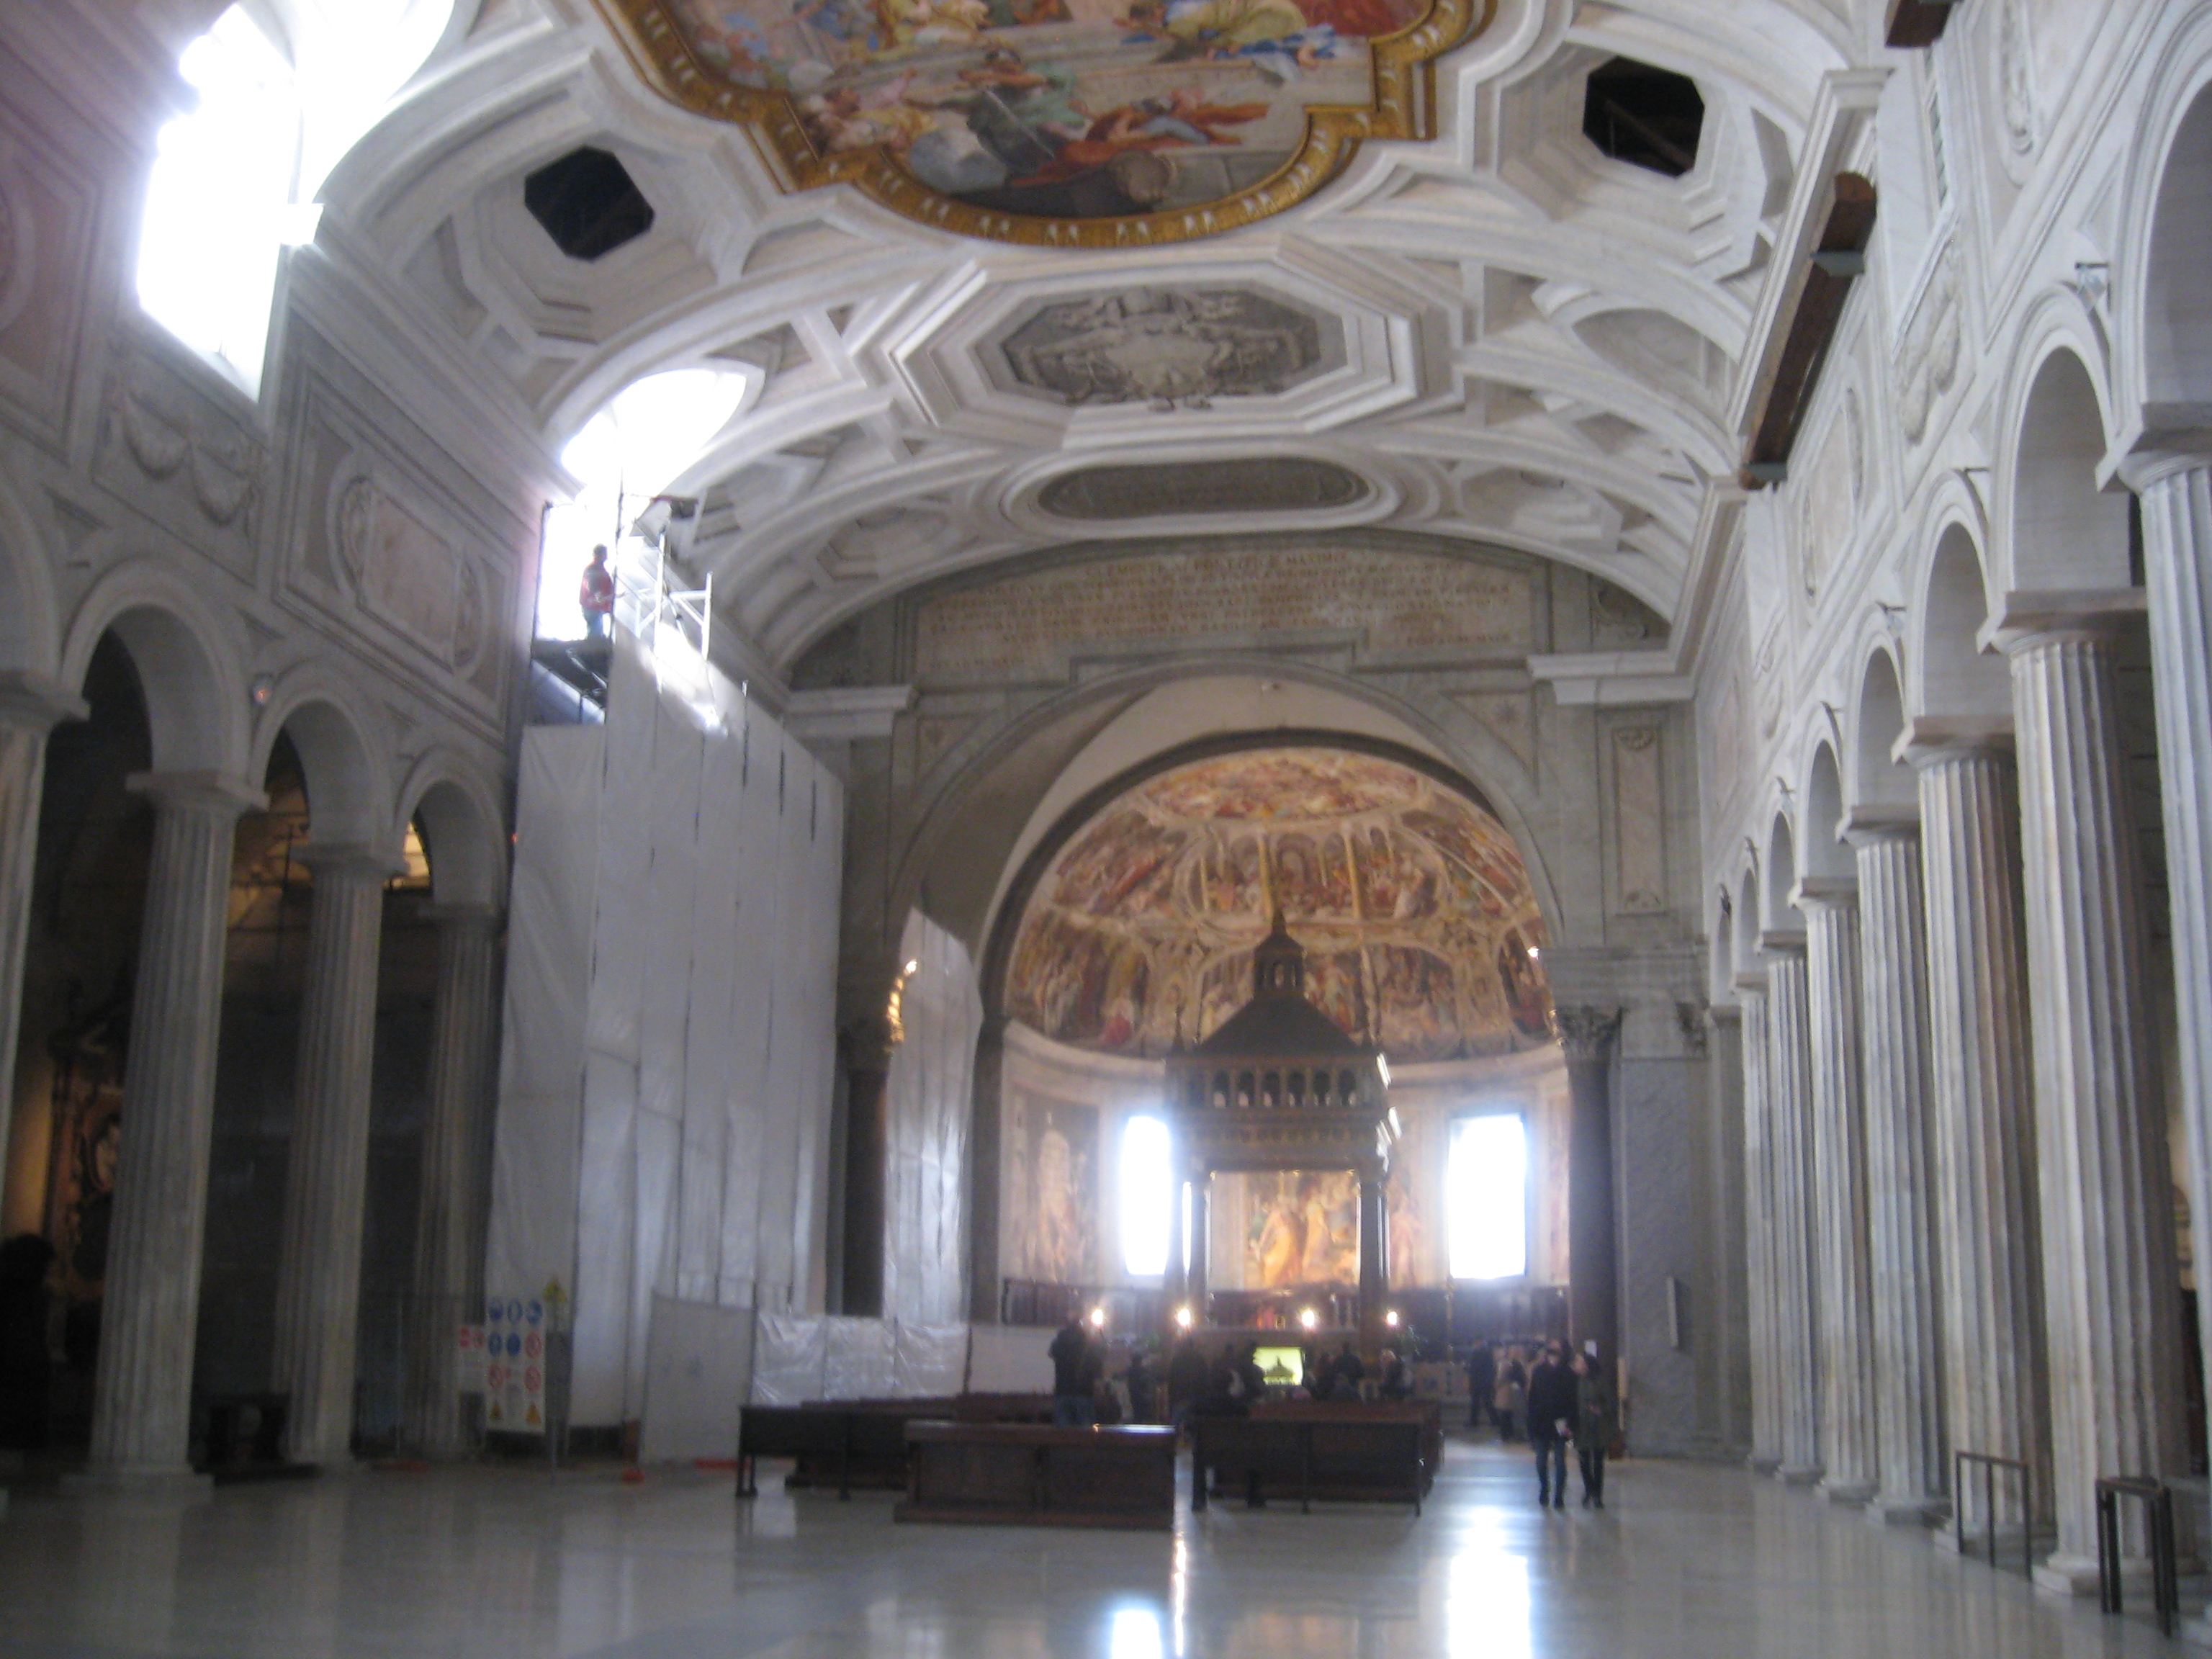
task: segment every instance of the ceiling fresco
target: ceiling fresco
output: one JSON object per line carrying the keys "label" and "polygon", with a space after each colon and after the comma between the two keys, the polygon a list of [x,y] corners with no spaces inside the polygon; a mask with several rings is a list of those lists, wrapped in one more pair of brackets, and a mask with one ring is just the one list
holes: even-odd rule
{"label": "ceiling fresco", "polygon": [[1344,357],[1340,324],[1249,288],[1188,290],[1138,288],[1059,301],[1041,307],[995,343],[1012,383],[1073,406],[1145,403],[1160,409],[1207,407],[1214,398],[1275,396]]}
{"label": "ceiling fresco", "polygon": [[1351,1036],[1380,1042],[1394,1060],[1415,1060],[1504,1053],[1548,1041],[1549,994],[1539,957],[1544,927],[1525,866],[1508,830],[1489,812],[1424,774],[1377,757],[1319,746],[1256,750],[1189,763],[1153,777],[1116,799],[1061,848],[1030,895],[1010,962],[1006,1005],[1012,1016],[1055,1040],[1098,1050],[1152,1054],[1206,1036],[1250,996],[1250,957],[1278,907],[1307,952],[1309,995]]}
{"label": "ceiling fresco", "polygon": [[1426,138],[1434,128],[1429,64],[1486,21],[1492,0],[598,0],[621,28],[638,66],[660,91],[695,112],[750,125],[767,140],[797,188],[844,179],[905,216],[960,233],[1005,240],[1078,246],[1139,246],[1208,236],[1294,205],[1330,179],[1367,137]]}

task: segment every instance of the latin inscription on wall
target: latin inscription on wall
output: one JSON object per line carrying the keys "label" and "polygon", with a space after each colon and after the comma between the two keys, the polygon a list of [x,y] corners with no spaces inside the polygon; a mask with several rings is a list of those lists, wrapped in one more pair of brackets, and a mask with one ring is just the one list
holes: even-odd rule
{"label": "latin inscription on wall", "polygon": [[1061,677],[1070,647],[1086,652],[1156,641],[1328,632],[1356,634],[1368,649],[1406,650],[1524,647],[1532,643],[1534,607],[1530,578],[1523,572],[1453,556],[1414,556],[1352,548],[1303,547],[1271,550],[1216,549],[1088,562],[1033,573],[929,599],[917,612],[915,673],[924,683],[957,684]]}

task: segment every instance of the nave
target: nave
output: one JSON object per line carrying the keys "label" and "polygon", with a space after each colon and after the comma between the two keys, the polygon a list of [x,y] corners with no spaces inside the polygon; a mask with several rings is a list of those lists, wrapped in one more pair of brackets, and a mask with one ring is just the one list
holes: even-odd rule
{"label": "nave", "polygon": [[642,1484],[623,1484],[611,1466],[550,1475],[535,1468],[473,1467],[227,1489],[199,1504],[23,1498],[0,1530],[0,1656],[13,1659],[224,1655],[228,1659],[537,1655],[586,1659],[842,1659],[896,1655],[992,1659],[1295,1659],[1453,1654],[1493,1659],[1671,1659],[1730,1655],[2038,1659],[2170,1653],[2142,1609],[2106,1620],[2089,1600],[2037,1595],[2021,1577],[1944,1553],[1917,1530],[1882,1528],[1736,1468],[1637,1460],[1617,1469],[1605,1512],[1538,1512],[1523,1448],[1453,1442],[1425,1516],[1383,1508],[1180,1510],[1174,1535],[892,1526],[888,1493],[788,1495],[765,1477],[757,1500],[733,1504],[724,1474],[653,1469]]}

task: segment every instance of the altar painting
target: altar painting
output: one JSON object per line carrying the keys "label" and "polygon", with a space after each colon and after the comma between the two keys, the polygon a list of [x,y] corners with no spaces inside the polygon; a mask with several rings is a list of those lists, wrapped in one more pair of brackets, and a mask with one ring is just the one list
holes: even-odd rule
{"label": "altar painting", "polygon": [[1097,1107],[1019,1093],[1009,1099],[1006,1127],[1007,1164],[1012,1178],[1010,1223],[1021,1274],[1041,1282],[1073,1285],[1091,1283],[1096,1277],[1099,1114]]}
{"label": "altar painting", "polygon": [[1325,1284],[1356,1285],[1358,1280],[1358,1182],[1349,1171],[1255,1173],[1243,1178],[1245,1208],[1244,1289],[1273,1289]]}

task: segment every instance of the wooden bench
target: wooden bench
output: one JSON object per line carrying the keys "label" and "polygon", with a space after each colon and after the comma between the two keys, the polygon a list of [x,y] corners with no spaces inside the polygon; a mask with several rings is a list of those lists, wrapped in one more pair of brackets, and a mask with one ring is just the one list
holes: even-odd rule
{"label": "wooden bench", "polygon": [[1298,1497],[1303,1512],[1310,1512],[1313,1498],[1410,1502],[1418,1516],[1433,1475],[1425,1451],[1424,1425],[1418,1413],[1401,1407],[1332,1406],[1303,1411],[1294,1403],[1256,1409],[1251,1416],[1194,1417],[1192,1498],[1194,1510],[1207,1508],[1210,1491],[1243,1491],[1249,1504],[1262,1504],[1269,1494]]}
{"label": "wooden bench", "polygon": [[1425,1492],[1441,1467],[1443,1449],[1443,1407],[1434,1399],[1351,1402],[1287,1401],[1255,1403],[1250,1414],[1261,1419],[1278,1416],[1347,1422],[1393,1420],[1411,1417],[1421,1424]]}
{"label": "wooden bench", "polygon": [[908,1496],[893,1511],[896,1521],[1173,1529],[1176,1432],[1164,1426],[1056,1428],[1042,1425],[924,1421],[908,1425]]}
{"label": "wooden bench", "polygon": [[738,1495],[757,1496],[756,1468],[759,1457],[791,1459],[795,1466],[785,1482],[788,1491],[834,1486],[841,1498],[849,1498],[854,1487],[900,1491],[907,1486],[907,1427],[913,1421],[954,1419],[963,1421],[1050,1423],[1053,1402],[1050,1395],[964,1395],[955,1397],[808,1402],[799,1406],[746,1406],[740,1413]]}

